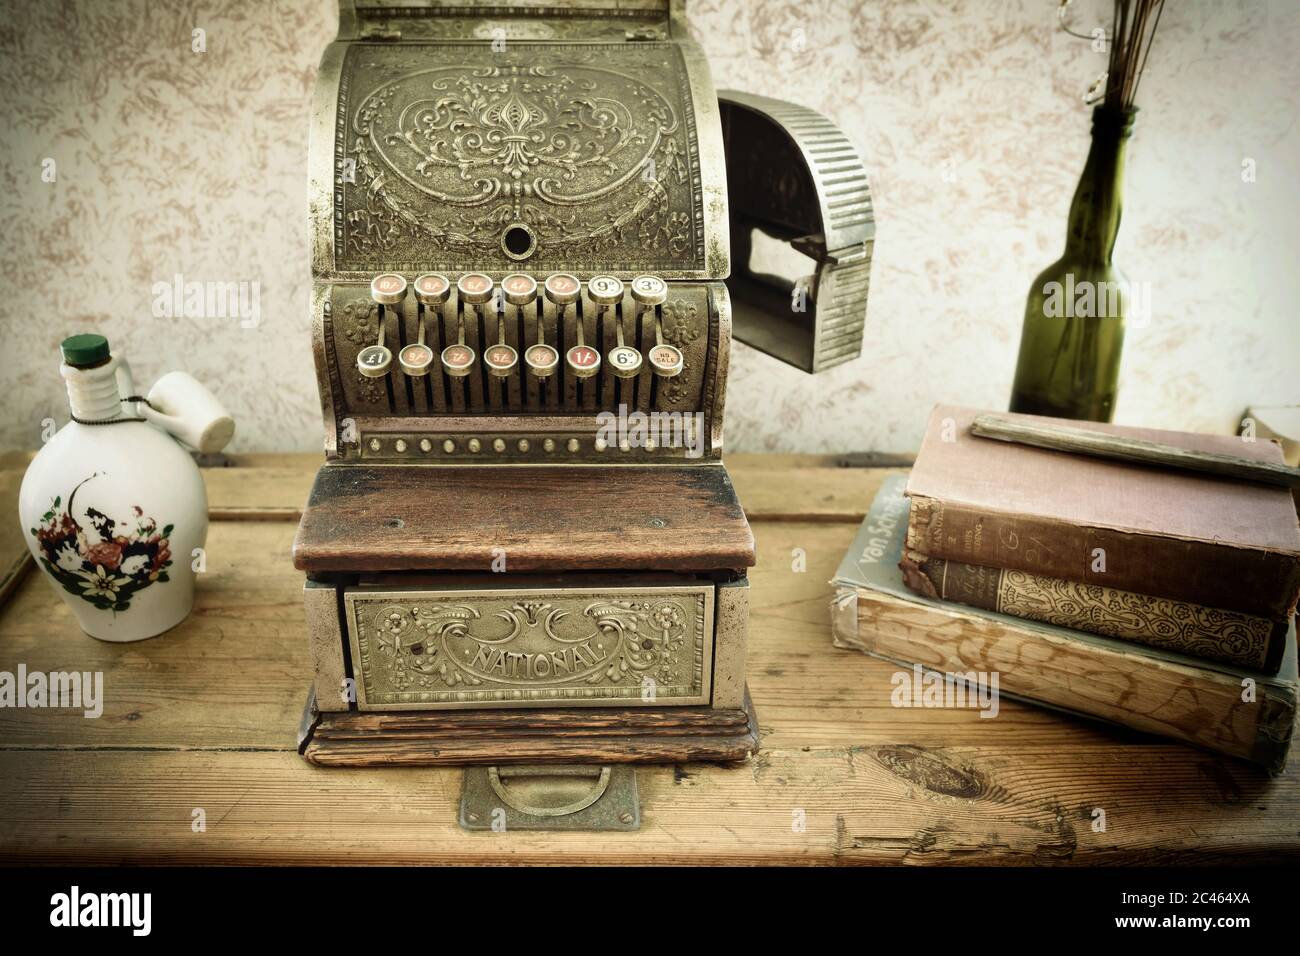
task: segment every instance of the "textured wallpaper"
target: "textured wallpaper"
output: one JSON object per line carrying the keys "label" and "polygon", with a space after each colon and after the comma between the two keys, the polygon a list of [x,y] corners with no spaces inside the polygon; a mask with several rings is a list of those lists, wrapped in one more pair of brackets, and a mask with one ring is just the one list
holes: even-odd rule
{"label": "textured wallpaper", "polygon": [[[141,389],[167,370],[184,367],[217,390],[239,421],[234,450],[317,450],[322,427],[309,346],[306,157],[308,112],[316,63],[335,30],[334,0],[48,1],[0,3],[0,200],[3,283],[0,449],[38,446],[43,418],[67,419],[56,344],[71,331],[100,330],[131,360]],[[863,357],[813,378],[737,344],[733,356],[727,423],[729,448],[750,451],[915,450],[934,402],[1006,407],[1028,283],[1062,248],[1066,210],[1087,150],[1089,117],[1081,95],[1104,66],[1104,56],[1056,29],[1056,0],[691,0],[688,11],[720,86],[794,99],[840,123],[865,159],[874,195],[878,229]],[[1117,261],[1131,280],[1151,283],[1152,318],[1128,333],[1117,421],[1175,428],[1230,431],[1247,405],[1300,402],[1299,203],[1300,4],[1285,0],[1170,0],[1139,96]],[[174,317],[169,289],[178,278],[234,284],[230,318]],[[1083,33],[1099,22],[1100,5],[1079,2],[1075,22]],[[204,51],[192,50],[195,28],[203,30]]]}

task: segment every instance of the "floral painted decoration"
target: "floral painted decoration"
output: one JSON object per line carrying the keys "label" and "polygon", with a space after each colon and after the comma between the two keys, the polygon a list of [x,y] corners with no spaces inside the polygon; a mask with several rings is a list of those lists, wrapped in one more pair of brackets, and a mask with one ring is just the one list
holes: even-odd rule
{"label": "floral painted decoration", "polygon": [[159,531],[156,519],[145,516],[139,505],[133,508],[134,530],[128,534],[119,533],[119,527],[129,527],[131,522],[115,520],[92,507],[85,509],[90,529],[83,528],[71,515],[72,502],[80,483],[69,497],[68,507],[60,512],[61,497],[55,497],[49,510],[42,515],[40,528],[29,529],[40,547],[40,561],[46,570],[67,592],[82,598],[101,610],[126,611],[136,593],[156,582],[168,582],[168,569],[172,563],[169,538],[174,526],[168,524]]}

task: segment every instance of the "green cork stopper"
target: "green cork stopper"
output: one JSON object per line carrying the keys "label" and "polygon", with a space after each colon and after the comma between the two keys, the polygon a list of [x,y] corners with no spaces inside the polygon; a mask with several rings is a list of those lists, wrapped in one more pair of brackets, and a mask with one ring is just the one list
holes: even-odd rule
{"label": "green cork stopper", "polygon": [[107,339],[103,335],[92,333],[83,333],[66,338],[61,344],[61,350],[64,362],[72,367],[91,367],[102,363],[110,359],[110,351]]}

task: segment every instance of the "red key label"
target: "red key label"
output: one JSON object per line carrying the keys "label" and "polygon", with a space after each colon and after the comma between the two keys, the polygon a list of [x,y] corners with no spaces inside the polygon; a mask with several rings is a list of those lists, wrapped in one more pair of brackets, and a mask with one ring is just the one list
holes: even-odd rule
{"label": "red key label", "polygon": [[588,346],[576,346],[569,350],[568,355],[569,362],[574,366],[580,368],[589,368],[599,364],[599,354],[592,348]]}

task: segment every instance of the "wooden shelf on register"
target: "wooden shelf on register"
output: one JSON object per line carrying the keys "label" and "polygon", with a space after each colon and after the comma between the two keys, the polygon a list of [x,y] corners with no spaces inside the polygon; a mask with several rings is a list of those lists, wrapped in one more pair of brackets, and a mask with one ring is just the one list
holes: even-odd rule
{"label": "wooden shelf on register", "polygon": [[[464,832],[457,823],[462,773],[454,767],[331,768],[312,765],[297,752],[297,735],[310,668],[300,573],[288,559],[299,511],[321,460],[319,455],[235,456],[234,466],[204,469],[213,519],[193,615],[165,636],[133,645],[106,644],[84,636],[56,593],[34,572],[15,579],[0,612],[0,670],[80,670],[104,673],[104,711],[98,720],[71,709],[0,709],[0,857],[10,862],[115,863],[489,864],[824,863],[1152,865],[1300,860],[1300,753],[1277,779],[1241,761],[1006,699],[992,721],[974,709],[893,707],[895,665],[832,646],[828,586],[884,476],[895,472],[827,456],[735,455],[726,461],[757,538],[759,561],[752,571],[748,682],[760,720],[761,750],[740,766],[695,762],[637,767],[643,826],[635,833]],[[0,567],[10,567],[24,540],[0,522]],[[207,832],[191,830],[194,808],[206,811]],[[1107,830],[1093,830],[1093,810],[1106,809]],[[27,457],[14,456],[2,467],[20,475]],[[0,479],[13,508],[17,480]],[[807,562],[792,568],[794,548]],[[797,810],[806,826],[791,827]]]}
{"label": "wooden shelf on register", "polygon": [[694,761],[726,763],[747,760],[758,745],[758,728],[752,702],[746,693],[744,710],[713,710],[707,707],[564,709],[379,713],[347,712],[322,714],[315,710],[314,693],[308,701],[298,748],[311,763],[323,766],[453,766],[560,763],[684,763]]}
{"label": "wooden shelf on register", "polygon": [[677,571],[740,570],[754,565],[754,538],[725,468],[718,464],[691,466],[621,466],[617,469],[559,465],[501,467],[329,464],[317,473],[293,548],[296,568],[309,572],[401,571],[406,570],[487,571],[503,552],[511,572],[606,570]]}

